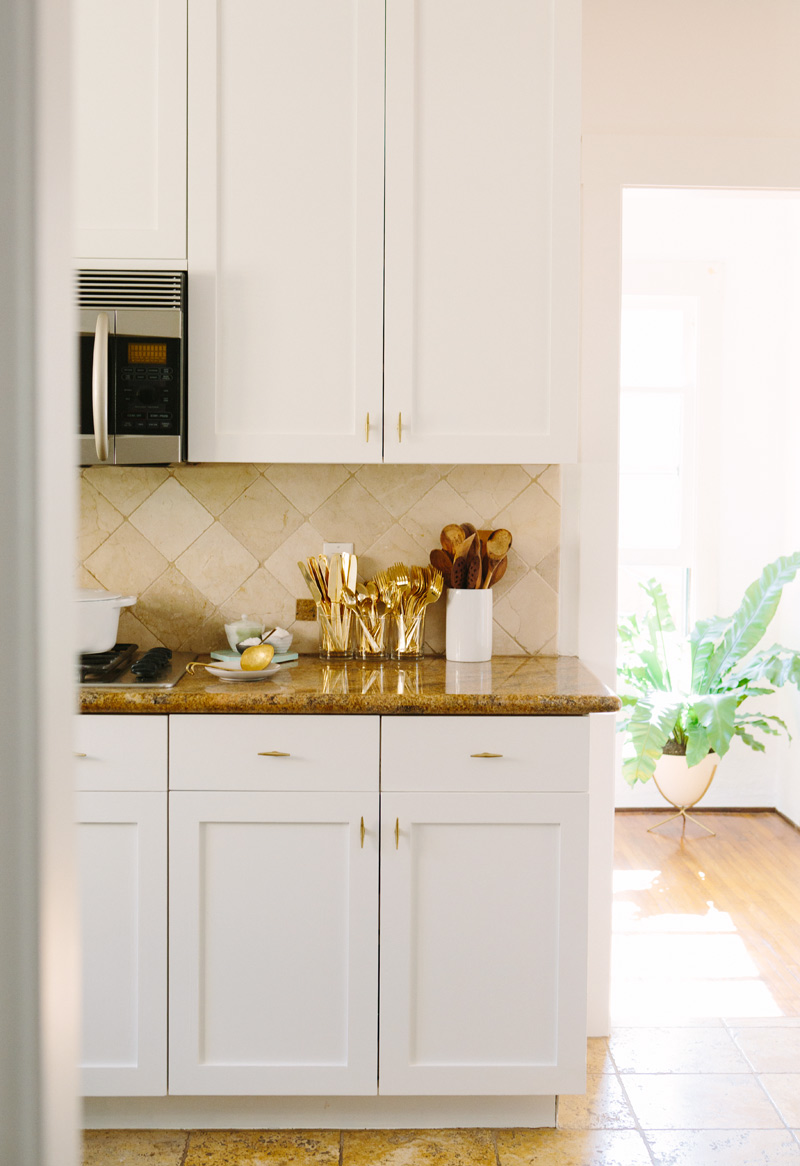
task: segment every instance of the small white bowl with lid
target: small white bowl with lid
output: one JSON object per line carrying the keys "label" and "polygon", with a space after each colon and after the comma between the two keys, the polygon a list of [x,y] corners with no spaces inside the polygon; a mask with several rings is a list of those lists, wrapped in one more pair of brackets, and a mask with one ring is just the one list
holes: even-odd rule
{"label": "small white bowl with lid", "polygon": [[116,645],[120,612],[122,608],[131,606],[136,603],[137,596],[127,596],[101,589],[76,588],[78,649],[79,654],[88,654],[108,651]]}

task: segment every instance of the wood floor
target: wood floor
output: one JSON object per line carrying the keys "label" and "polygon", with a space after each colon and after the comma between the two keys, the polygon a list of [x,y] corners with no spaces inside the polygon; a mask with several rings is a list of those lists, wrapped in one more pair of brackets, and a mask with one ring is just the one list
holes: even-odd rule
{"label": "wood floor", "polygon": [[646,829],[665,817],[663,813],[617,812],[615,829],[614,1018],[617,1023],[636,1023],[646,1012],[674,1022],[684,1016],[800,1016],[800,832],[774,813],[718,813],[698,811],[697,818],[717,833],[712,838],[690,822],[682,836],[680,819],[651,834]]}

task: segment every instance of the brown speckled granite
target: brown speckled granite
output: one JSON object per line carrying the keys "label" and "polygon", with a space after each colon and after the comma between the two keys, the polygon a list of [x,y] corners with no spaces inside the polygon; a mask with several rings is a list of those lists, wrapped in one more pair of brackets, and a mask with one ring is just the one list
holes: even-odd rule
{"label": "brown speckled granite", "polygon": [[469,715],[581,715],[618,710],[621,702],[575,657],[495,657],[486,664],[456,664],[439,657],[427,657],[417,663],[328,663],[307,655],[294,664],[284,665],[272,679],[258,682],[220,682],[204,672],[184,677],[173,690],[90,688],[80,689],[81,712],[238,713],[402,714]]}

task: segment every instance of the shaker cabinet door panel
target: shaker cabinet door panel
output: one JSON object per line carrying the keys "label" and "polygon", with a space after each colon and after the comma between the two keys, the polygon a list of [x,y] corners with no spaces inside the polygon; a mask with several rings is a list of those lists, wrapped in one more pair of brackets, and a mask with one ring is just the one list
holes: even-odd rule
{"label": "shaker cabinet door panel", "polygon": [[374,1094],[376,1089],[377,1031],[378,794],[189,793],[170,794],[170,1055],[169,1086],[170,1094]]}
{"label": "shaker cabinet door panel", "polygon": [[89,1096],[166,1095],[167,1021],[167,793],[81,793],[78,797],[78,848],[81,921],[82,986],[82,1027],[81,1076],[82,1092]]}
{"label": "shaker cabinet door panel", "polygon": [[186,260],[186,154],[187,0],[73,0],[74,53],[74,162],[75,252],[82,260],[119,259],[125,261]]}
{"label": "shaker cabinet door panel", "polygon": [[579,294],[580,0],[391,0],[387,6],[386,73],[385,460],[391,462],[552,462],[574,460],[577,453],[578,327]]}
{"label": "shaker cabinet door panel", "polygon": [[189,146],[188,259],[191,308],[189,458],[204,461],[381,461],[382,365],[384,0],[192,0],[189,30]]}
{"label": "shaker cabinet door panel", "polygon": [[386,1095],[462,1095],[582,1092],[585,1081],[587,794],[405,794],[382,795],[380,1093]]}

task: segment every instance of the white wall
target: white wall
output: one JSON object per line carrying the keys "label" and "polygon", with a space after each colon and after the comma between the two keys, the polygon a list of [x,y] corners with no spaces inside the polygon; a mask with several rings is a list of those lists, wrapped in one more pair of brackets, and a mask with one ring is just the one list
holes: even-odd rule
{"label": "white wall", "polygon": [[[564,473],[562,620],[561,639],[565,651],[578,651],[607,682],[613,675],[617,525],[616,498],[621,230],[621,195],[624,186],[800,188],[800,72],[796,66],[796,46],[800,41],[800,6],[789,0],[679,0],[583,0],[583,235],[582,436],[581,465]],[[799,745],[777,782],[779,807],[786,809],[800,782]],[[783,536],[791,546],[797,545],[798,515],[786,512]]]}

